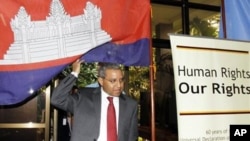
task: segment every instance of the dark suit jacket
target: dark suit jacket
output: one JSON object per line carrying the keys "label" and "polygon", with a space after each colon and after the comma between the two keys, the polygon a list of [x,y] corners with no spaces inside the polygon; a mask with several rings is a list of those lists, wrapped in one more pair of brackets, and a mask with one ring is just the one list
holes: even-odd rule
{"label": "dark suit jacket", "polygon": [[[101,88],[87,88],[79,89],[79,93],[71,96],[70,92],[77,78],[71,74],[63,79],[59,84],[53,91],[51,99],[51,104],[63,110],[70,112],[74,114],[74,121],[73,125],[71,141],[94,141],[98,139],[99,135],[100,122],[101,110]],[[119,97],[119,112],[118,135],[118,141],[136,141],[138,137],[137,112],[137,102],[133,99],[126,95],[122,94]],[[98,140],[101,141],[101,139]]]}

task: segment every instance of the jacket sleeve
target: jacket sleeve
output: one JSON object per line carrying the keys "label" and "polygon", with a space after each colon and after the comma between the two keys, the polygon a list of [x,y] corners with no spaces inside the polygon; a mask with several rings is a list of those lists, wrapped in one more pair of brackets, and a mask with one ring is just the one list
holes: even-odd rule
{"label": "jacket sleeve", "polygon": [[71,74],[66,77],[60,82],[59,83],[57,87],[53,90],[51,98],[51,104],[55,106],[56,107],[69,112],[73,113],[73,106],[76,100],[77,100],[78,94],[71,95],[71,91],[77,79],[74,75]]}

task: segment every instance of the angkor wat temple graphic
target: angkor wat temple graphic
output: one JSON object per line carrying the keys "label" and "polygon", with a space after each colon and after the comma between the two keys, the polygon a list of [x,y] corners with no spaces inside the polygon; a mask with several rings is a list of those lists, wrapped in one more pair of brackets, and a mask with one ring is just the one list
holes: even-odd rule
{"label": "angkor wat temple graphic", "polygon": [[3,58],[3,60],[0,60],[0,64],[22,64],[29,63],[40,62],[63,58],[79,55],[85,53],[93,48],[105,43],[111,41],[111,37],[108,33],[101,29],[101,22],[102,14],[100,8],[90,2],[87,1],[85,9],[82,10],[84,14],[72,17],[66,13],[64,8],[60,0],[53,0],[50,6],[50,10],[49,15],[44,21],[31,21],[31,17],[26,11],[24,7],[20,7],[19,11],[11,21],[10,23],[14,36],[14,42],[10,46]]}

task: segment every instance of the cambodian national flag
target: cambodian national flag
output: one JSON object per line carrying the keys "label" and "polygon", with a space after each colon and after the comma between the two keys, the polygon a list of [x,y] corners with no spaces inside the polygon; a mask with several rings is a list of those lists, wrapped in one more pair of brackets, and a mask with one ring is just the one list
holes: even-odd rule
{"label": "cambodian national flag", "polygon": [[129,66],[149,66],[150,32],[150,0],[31,0],[0,0],[0,94],[0,105],[10,105],[19,103],[31,96],[39,89],[50,81],[54,77],[61,72],[64,68],[75,60],[79,58],[83,59],[87,62],[94,62],[99,61],[120,63]]}
{"label": "cambodian national flag", "polygon": [[232,39],[239,40],[250,41],[250,28],[249,30],[250,24],[250,15],[249,17],[250,1],[248,0],[223,0],[222,3],[221,17],[222,17],[220,21],[220,31],[219,36],[222,38]]}

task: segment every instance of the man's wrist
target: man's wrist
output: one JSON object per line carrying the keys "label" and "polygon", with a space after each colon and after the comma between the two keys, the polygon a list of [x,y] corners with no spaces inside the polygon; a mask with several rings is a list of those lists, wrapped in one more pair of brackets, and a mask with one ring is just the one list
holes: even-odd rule
{"label": "man's wrist", "polygon": [[71,74],[75,76],[77,79],[78,77],[78,73],[77,72],[73,72],[72,70]]}

